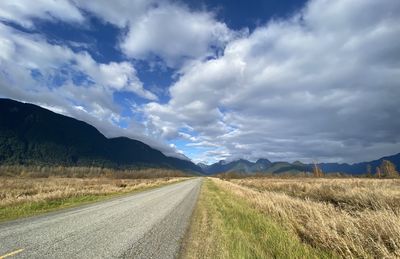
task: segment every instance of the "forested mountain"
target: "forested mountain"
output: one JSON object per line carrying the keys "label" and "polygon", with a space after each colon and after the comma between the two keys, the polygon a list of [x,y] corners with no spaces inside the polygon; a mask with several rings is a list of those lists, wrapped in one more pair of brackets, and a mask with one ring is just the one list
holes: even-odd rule
{"label": "forested mountain", "polygon": [[48,165],[81,166],[93,166],[119,168],[136,168],[155,167],[175,169],[197,172],[202,172],[201,168],[189,161],[166,156],[161,152],[139,141],[124,137],[112,138],[107,138],[94,127],[82,121],[58,114],[32,104],[23,103],[8,99],[0,99],[0,164]]}

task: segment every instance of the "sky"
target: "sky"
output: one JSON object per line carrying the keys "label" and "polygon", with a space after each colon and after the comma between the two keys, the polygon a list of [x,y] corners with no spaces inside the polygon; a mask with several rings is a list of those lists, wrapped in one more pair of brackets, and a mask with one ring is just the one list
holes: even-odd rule
{"label": "sky", "polygon": [[49,109],[90,123],[108,137],[125,136],[140,140],[170,156],[188,158],[195,162],[211,163],[223,160],[268,158],[273,161],[357,162],[370,160],[400,152],[400,0],[324,0],[296,1],[256,0],[252,1],[216,0],[100,0],[94,1],[72,0],[1,0],[0,5],[0,97],[33,103]]}

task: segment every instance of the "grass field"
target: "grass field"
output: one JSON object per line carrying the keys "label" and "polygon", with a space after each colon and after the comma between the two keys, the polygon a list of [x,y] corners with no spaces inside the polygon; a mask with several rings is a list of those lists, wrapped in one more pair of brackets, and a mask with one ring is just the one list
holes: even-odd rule
{"label": "grass field", "polygon": [[400,179],[314,179],[308,178],[290,179],[252,178],[234,179],[227,181],[213,178],[206,181],[202,189],[198,206],[193,217],[193,223],[188,235],[188,240],[183,253],[183,258],[311,258],[315,257],[370,258],[400,258]]}
{"label": "grass field", "polygon": [[154,178],[177,177],[185,177],[189,175],[182,172],[183,171],[155,168],[137,169],[118,169],[95,167],[74,166],[70,167],[62,166],[36,166],[14,165],[0,165],[0,177],[11,177],[34,178],[62,177],[65,178],[99,178],[122,179],[149,179]]}
{"label": "grass field", "polygon": [[157,187],[168,184],[180,181],[186,178],[176,177],[170,177],[147,179],[122,179],[98,178],[61,178],[57,177],[41,178],[0,177],[0,221],[14,219],[38,214],[62,208],[70,207],[90,202],[102,200],[116,196]]}
{"label": "grass field", "polygon": [[207,179],[203,184],[197,207],[194,212],[191,227],[188,232],[187,238],[181,256],[183,258],[330,258],[334,257],[332,254],[325,252],[321,249],[317,249],[301,242],[294,232],[289,231],[283,227],[272,218],[261,213],[248,202],[246,198],[240,197],[223,186],[221,180]]}
{"label": "grass field", "polygon": [[251,203],[253,207],[265,215],[274,219],[297,236],[303,242],[322,249],[332,251],[345,258],[400,258],[400,179],[381,180],[377,179],[300,179],[244,179],[228,181],[217,181],[221,189],[229,191]]}
{"label": "grass field", "polygon": [[332,204],[339,209],[348,211],[350,213],[367,209],[376,210],[374,211],[387,210],[393,211],[398,215],[400,212],[400,179],[363,179],[359,178],[347,179],[303,178],[291,179],[264,179],[266,178],[254,179],[249,178],[245,179],[239,179],[231,180],[231,182],[263,192],[268,192],[281,193],[293,197]]}

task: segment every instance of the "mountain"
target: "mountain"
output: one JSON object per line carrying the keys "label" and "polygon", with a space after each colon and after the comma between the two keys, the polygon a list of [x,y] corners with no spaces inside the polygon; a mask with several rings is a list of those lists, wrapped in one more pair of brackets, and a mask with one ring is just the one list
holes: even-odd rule
{"label": "mountain", "polygon": [[[258,159],[255,163],[242,159],[234,161],[228,163],[224,161],[220,161],[216,163],[202,168],[206,174],[215,174],[229,172],[233,172],[245,174],[266,173],[290,173],[311,172],[314,164],[305,164],[299,161],[296,161],[292,163],[282,161],[280,162],[271,162],[267,159]],[[372,173],[375,173],[375,168],[381,164],[383,160],[388,160],[395,164],[396,168],[400,169],[400,153],[395,155],[383,157],[379,159],[368,162],[364,162],[352,164],[342,163],[319,163],[318,165],[324,173],[338,173],[354,174],[354,175],[367,173],[367,166],[370,165],[372,169]]]}
{"label": "mountain", "polygon": [[209,166],[203,163],[197,163],[197,166],[201,168],[203,171],[207,169],[208,167]]}
{"label": "mountain", "polygon": [[53,112],[35,105],[23,103],[8,99],[0,99],[0,164],[52,165],[79,166],[93,166],[119,168],[140,168],[149,167],[166,168],[197,172],[202,172],[201,168],[189,161],[166,156],[161,152],[139,141],[125,137],[107,138],[94,127],[84,122],[62,115]]}
{"label": "mountain", "polygon": [[252,167],[253,163],[243,159],[239,159],[241,160],[234,161],[227,163],[226,162],[222,160],[217,163],[211,165],[206,168],[202,169],[208,174],[214,174],[224,172],[241,172],[248,173],[252,171],[251,167]]}
{"label": "mountain", "polygon": [[220,161],[216,163],[203,168],[203,171],[207,174],[215,174],[227,172],[232,172],[248,174],[259,173],[259,172],[268,173],[272,173],[293,172],[295,173],[307,171],[311,171],[311,169],[308,165],[302,164],[293,164],[286,162],[272,162],[267,159],[258,159],[255,163],[244,159],[240,159],[235,161],[230,162]]}
{"label": "mountain", "polygon": [[342,163],[320,163],[319,165],[323,172],[342,172],[350,174],[365,174],[367,171],[367,166],[370,165],[372,170],[371,169],[372,173],[375,173],[375,169],[381,164],[383,160],[387,160],[395,164],[396,168],[400,170],[400,153],[390,156],[386,156],[379,159],[367,162],[356,163],[352,164]]}
{"label": "mountain", "polygon": [[257,171],[262,171],[267,169],[272,165],[271,161],[270,161],[267,159],[258,159],[255,164],[254,164],[252,168]]}

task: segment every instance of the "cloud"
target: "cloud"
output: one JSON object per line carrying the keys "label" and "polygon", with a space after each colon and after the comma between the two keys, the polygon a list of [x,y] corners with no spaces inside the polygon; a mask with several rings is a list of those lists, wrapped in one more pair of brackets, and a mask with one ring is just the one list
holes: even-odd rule
{"label": "cloud", "polygon": [[[142,84],[136,75],[136,70],[129,62],[112,62],[105,64],[96,62],[87,52],[74,52],[66,46],[49,44],[41,35],[23,33],[0,23],[0,45],[2,49],[0,56],[0,95],[22,101],[34,103],[66,115],[83,120],[93,125],[108,137],[126,136],[140,140],[160,150],[166,154],[181,157],[177,150],[170,147],[160,139],[146,136],[144,125],[129,117],[121,116],[121,107],[112,100],[114,92],[123,90],[134,93],[149,100],[157,100],[156,96],[143,88]],[[121,121],[127,121],[129,125],[125,129],[118,126]]]}
{"label": "cloud", "polygon": [[183,4],[176,1],[163,1],[159,0],[147,1],[112,1],[74,1],[77,5],[86,10],[99,17],[104,21],[115,25],[126,30],[126,34],[121,36],[120,48],[128,57],[143,60],[155,60],[159,58],[168,66],[174,68],[179,68],[186,62],[195,59],[202,59],[215,56],[225,45],[229,41],[239,33],[230,30],[225,23],[216,20],[213,13],[205,11],[193,11]]}
{"label": "cloud", "polygon": [[80,23],[85,20],[83,16],[79,10],[69,1],[45,0],[30,1],[18,0],[2,0],[0,3],[0,20],[5,21],[9,21],[14,22],[24,27],[30,28],[35,27],[31,19],[54,20],[60,20],[66,22]]}
{"label": "cloud", "polygon": [[223,55],[212,60],[195,62],[183,69],[181,78],[170,88],[171,99],[167,104],[151,103],[144,107],[148,117],[157,128],[166,130],[166,137],[179,135],[181,127],[189,126],[198,137],[198,143],[212,142],[220,147],[209,153],[205,161],[212,161],[227,155],[252,159],[266,157],[276,160],[314,160],[355,161],[374,158],[398,152],[400,147],[400,129],[398,100],[400,95],[400,47],[396,39],[400,38],[399,2],[394,0],[374,1],[357,1],[343,0],[337,1],[315,0],[309,2],[305,7],[291,18],[284,20],[273,20],[255,30],[251,35],[232,40],[226,47]]}
{"label": "cloud", "polygon": [[[23,33],[4,25],[0,24],[1,43],[4,47],[4,51],[2,55],[2,62],[9,66],[3,66],[3,70],[7,70],[11,77],[14,67],[22,69],[29,75],[34,71],[41,76],[33,78],[36,81],[45,81],[50,78],[66,76],[65,80],[71,80],[73,76],[79,74],[85,78],[85,83],[91,82],[91,84],[85,84],[86,87],[108,88],[110,90],[124,90],[133,92],[142,97],[153,100],[158,99],[155,95],[144,89],[141,81],[137,78],[135,69],[129,62],[111,62],[107,64],[98,63],[86,52],[73,52],[70,48],[60,45],[54,45],[49,43],[39,35]],[[59,76],[60,71],[65,73]],[[66,71],[62,70],[67,67]]]}
{"label": "cloud", "polygon": [[[71,1],[40,0],[33,3],[18,0],[10,1],[0,2],[0,95],[38,104],[91,123],[108,136],[124,135],[144,141],[168,154],[181,153],[174,145],[170,146],[165,142],[183,139],[189,149],[197,149],[205,152],[194,152],[196,161],[216,161],[222,159],[246,158],[252,160],[262,157],[278,160],[360,161],[398,152],[400,145],[399,97],[400,93],[400,45],[396,43],[400,37],[400,3],[395,0],[340,0],[336,1],[312,0],[301,10],[288,19],[275,19],[255,29],[252,33],[232,31],[211,12],[191,10],[182,2],[165,0]],[[90,15],[95,16],[105,23],[113,24],[121,33],[114,46],[125,55],[123,60],[102,63],[95,60],[88,52],[71,49],[67,43],[50,41],[39,33],[25,33],[11,27],[9,23],[23,26],[25,31],[35,31],[35,21],[60,22],[90,27]],[[144,87],[134,66],[138,60],[150,63],[160,63],[174,69],[174,82],[169,89],[170,101],[159,100],[155,94]],[[115,101],[115,94],[128,91],[143,99],[144,104],[125,104],[126,108]],[[127,108],[144,121],[138,121],[121,111]]]}
{"label": "cloud", "polygon": [[[138,79],[136,70],[130,61],[102,63],[95,61],[90,54],[84,51],[76,52],[60,42],[50,44],[42,34],[24,33],[0,22],[0,46],[2,50],[0,57],[0,72],[2,76],[0,82],[0,95],[42,105],[55,111],[82,119],[94,125],[110,136],[122,134],[136,138],[159,148],[168,155],[180,153],[176,148],[171,148],[160,139],[159,131],[149,131],[146,126],[134,122],[135,119],[121,116],[121,107],[113,101],[115,92],[132,92],[147,100],[157,101],[157,96],[144,88],[142,82]],[[0,6],[0,21],[19,25],[34,30],[36,21],[75,23],[87,27],[89,20],[85,18],[88,12],[106,22],[116,25],[121,31],[128,30],[126,35],[121,34],[121,47],[130,58],[145,59],[150,55],[157,56],[172,66],[178,64],[182,60],[211,54],[211,47],[215,48],[227,40],[229,31],[224,24],[216,21],[209,12],[192,12],[184,6],[166,1],[104,1],[63,1],[41,0],[32,4],[18,1],[1,1]],[[182,34],[176,34],[171,26],[169,32],[164,34],[165,38],[157,36],[158,23],[169,17],[176,16],[173,24]],[[129,130],[122,129],[117,126],[122,121],[128,121],[131,125]],[[176,18],[189,20],[187,26],[183,26]],[[152,40],[162,41],[164,45],[150,44]],[[148,37],[146,30],[154,33]],[[138,41],[131,41],[134,36]],[[163,133],[168,130],[164,126]],[[133,135],[131,131],[139,132]],[[195,52],[190,51],[191,46]]]}
{"label": "cloud", "polygon": [[93,14],[103,20],[104,22],[113,24],[121,28],[127,27],[132,22],[141,18],[151,9],[157,7],[161,3],[167,2],[163,0],[125,0],[111,1],[107,0],[87,1],[73,0],[74,4],[80,8],[85,10]]}
{"label": "cloud", "polygon": [[169,67],[179,67],[185,59],[189,59],[204,58],[208,56],[214,56],[216,49],[220,49],[233,37],[233,33],[229,30],[225,24],[215,20],[212,14],[207,12],[192,12],[182,5],[163,4],[155,8],[151,9],[142,17],[131,22],[128,33],[121,44],[122,50],[130,57],[138,59],[147,59],[153,55],[161,58]]}

